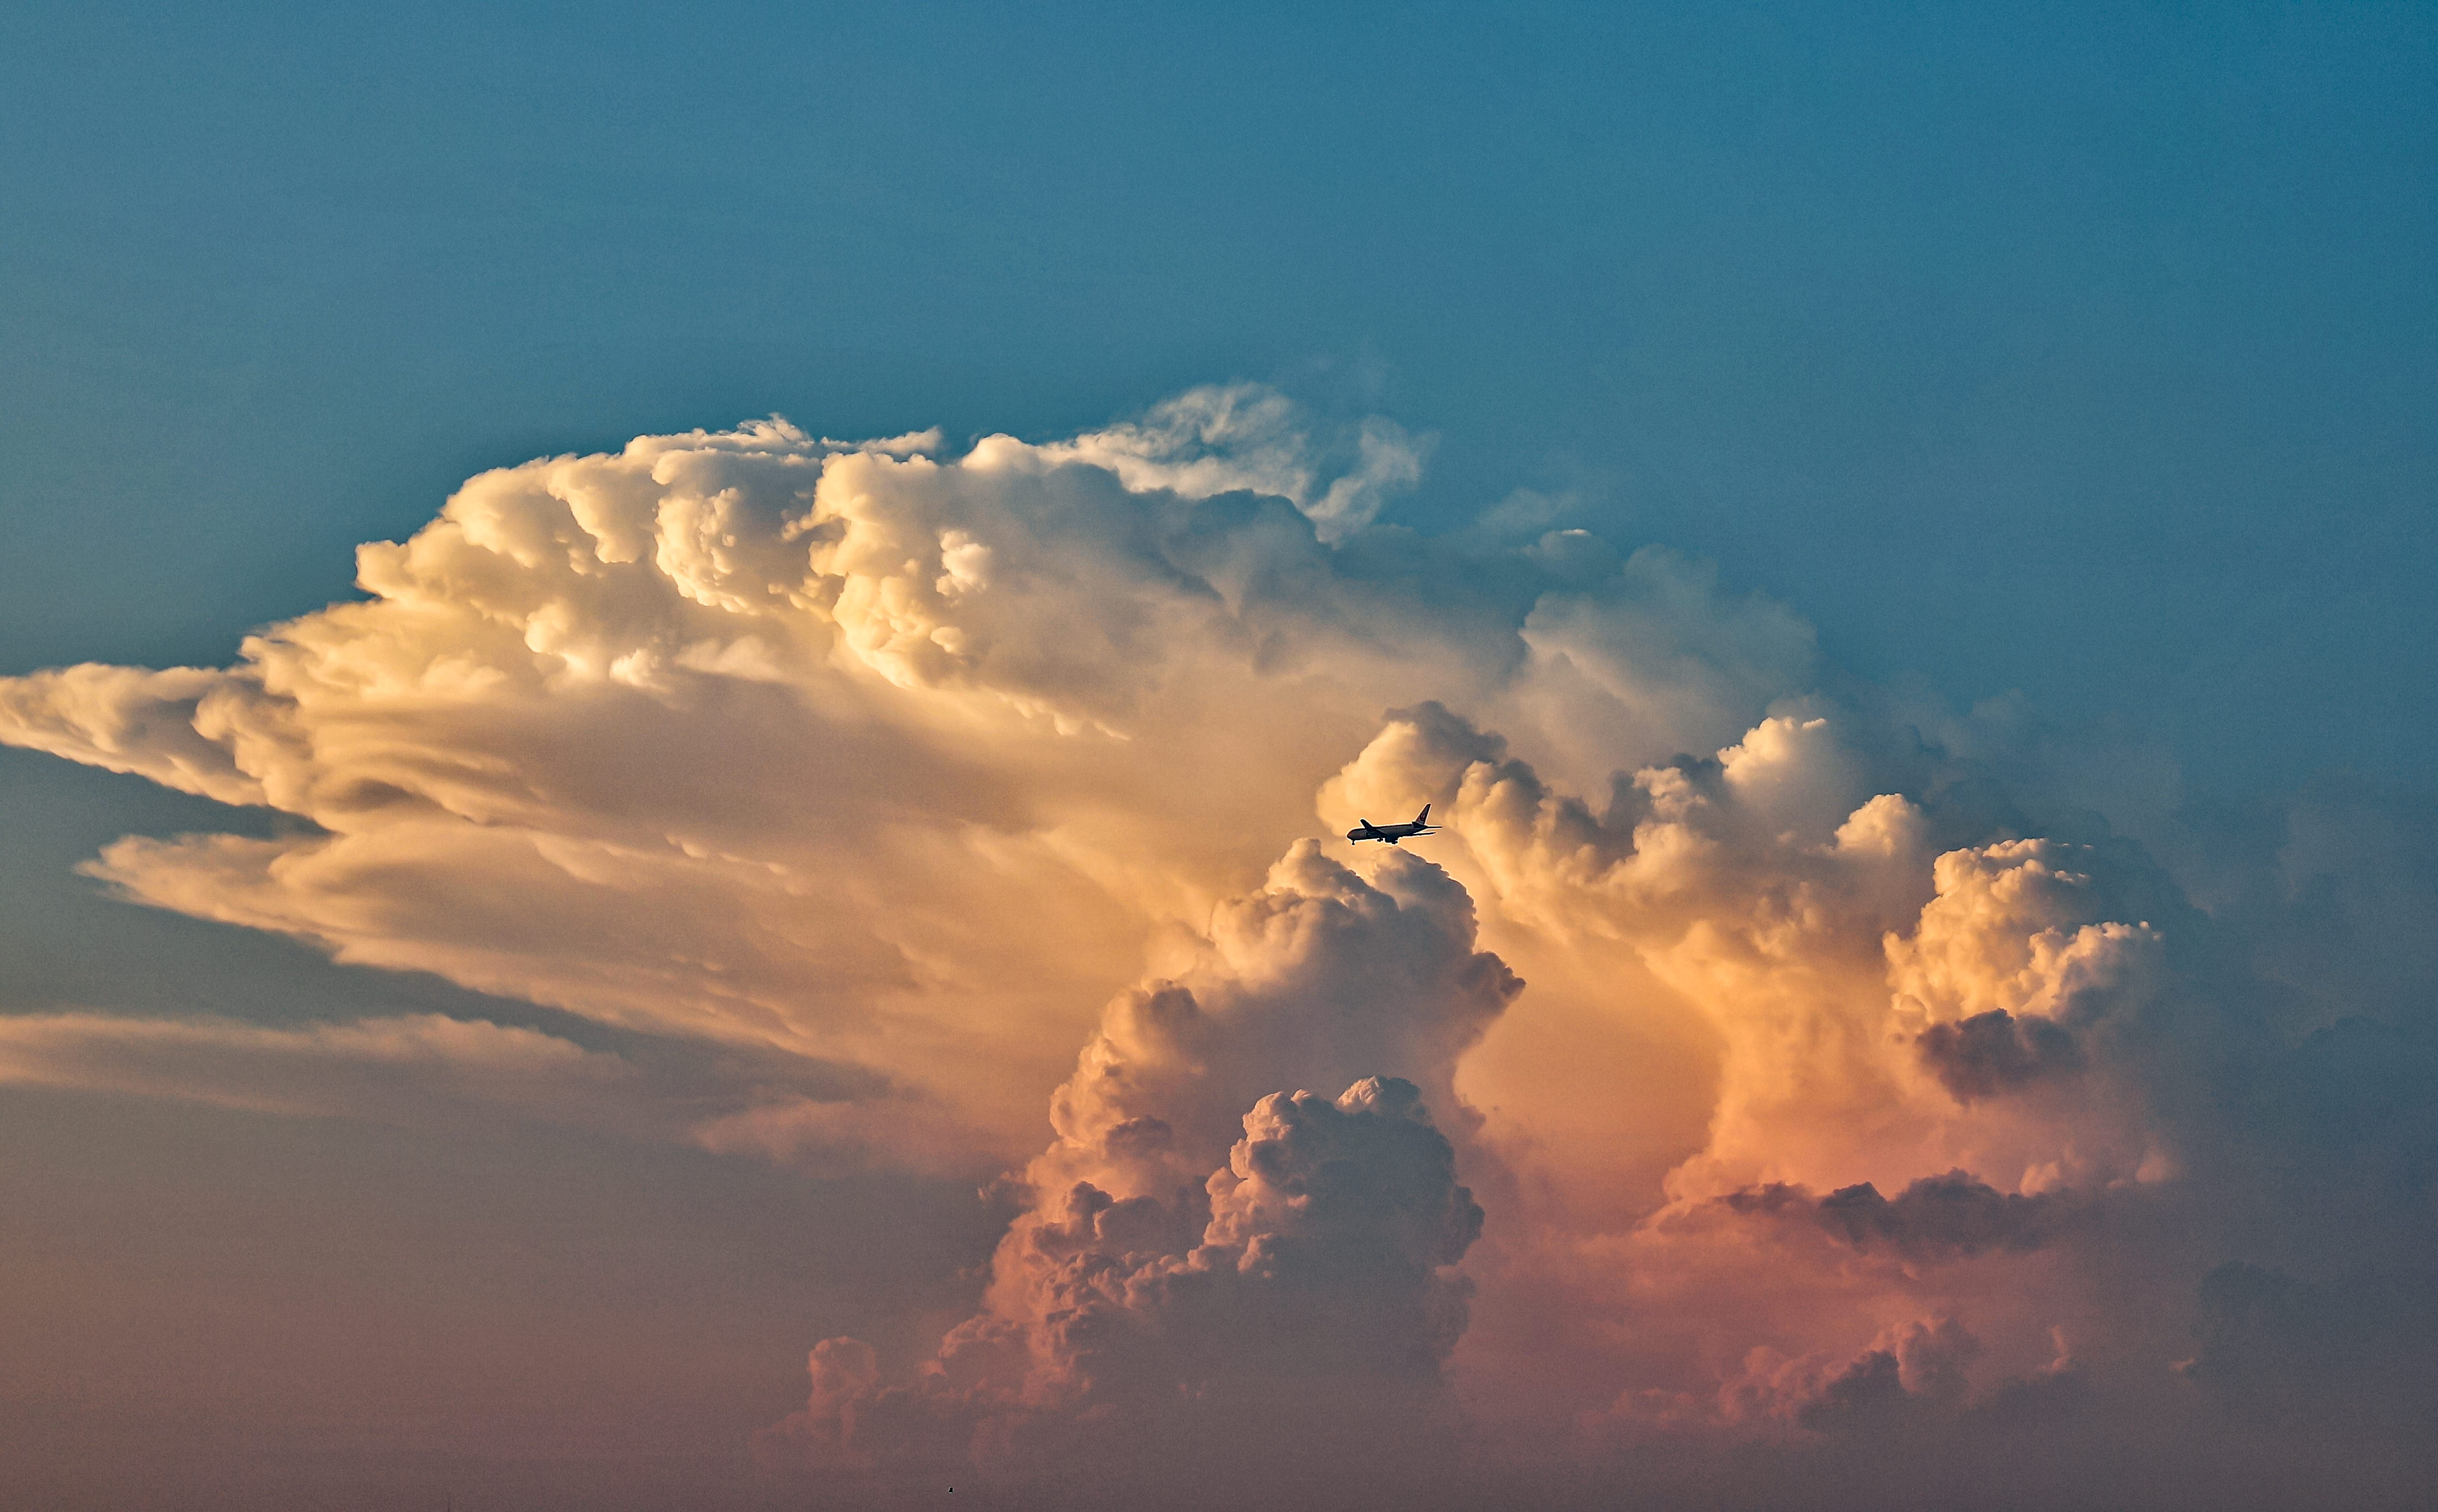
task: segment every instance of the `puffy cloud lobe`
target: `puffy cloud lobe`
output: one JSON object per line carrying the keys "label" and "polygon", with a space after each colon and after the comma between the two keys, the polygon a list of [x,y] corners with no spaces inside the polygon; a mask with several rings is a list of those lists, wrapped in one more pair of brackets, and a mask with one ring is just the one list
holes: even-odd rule
{"label": "puffy cloud lobe", "polygon": [[[1497,957],[1475,950],[1471,900],[1435,866],[1404,853],[1384,857],[1369,883],[1301,842],[1273,870],[1264,888],[1221,906],[1204,957],[1178,978],[1151,980],[1117,996],[1051,1107],[1059,1139],[1025,1171],[1032,1203],[998,1248],[985,1310],[949,1332],[933,1361],[903,1386],[865,1379],[845,1394],[834,1357],[865,1358],[844,1342],[815,1357],[813,1398],[770,1439],[781,1458],[865,1467],[975,1456],[1017,1474],[1037,1472],[1045,1448],[1183,1400],[1226,1420],[1259,1420],[1271,1439],[1313,1432],[1314,1391],[1341,1407],[1350,1398],[1391,1437],[1409,1433],[1436,1409],[1440,1364],[1464,1330],[1469,1284],[1453,1272],[1482,1229],[1483,1210],[1456,1177],[1457,1151],[1427,1113],[1423,1086],[1448,1091],[1457,1060],[1522,988]],[[1244,1089],[1363,1062],[1405,1074],[1355,1078],[1340,1097]]]}
{"label": "puffy cloud lobe", "polygon": [[1911,1258],[1967,1258],[1991,1249],[2024,1251],[2040,1248],[2063,1233],[2076,1214],[2066,1199],[2055,1194],[2004,1193],[1960,1169],[1913,1182],[1892,1200],[1865,1182],[1816,1198],[1798,1188],[1778,1185],[1730,1194],[1719,1201],[1736,1212],[1801,1218],[1860,1249],[1884,1247]]}
{"label": "puffy cloud lobe", "polygon": [[[1463,1330],[1467,1285],[1452,1271],[1481,1230],[1483,1211],[1454,1177],[1455,1154],[1406,1081],[1372,1078],[1330,1099],[1309,1092],[1270,1094],[1243,1117],[1244,1134],[1207,1185],[1210,1217],[1195,1243],[1176,1225],[1177,1211],[1147,1197],[1118,1200],[1086,1182],[1044,1204],[1001,1252],[1000,1297],[1018,1270],[1031,1316],[986,1311],[956,1328],[912,1382],[885,1385],[870,1345],[854,1339],[825,1340],[813,1350],[808,1405],[763,1436],[766,1463],[830,1471],[981,1472],[1002,1483],[1034,1483],[1079,1451],[1105,1464],[1157,1434],[1258,1433],[1268,1464],[1211,1468],[1231,1486],[1333,1454],[1336,1472],[1396,1481],[1411,1468],[1381,1454],[1431,1424],[1440,1364]],[[1347,1428],[1358,1419],[1372,1425],[1350,1459]]]}
{"label": "puffy cloud lobe", "polygon": [[[1215,914],[1208,955],[1182,976],[1121,993],[1051,1102],[1058,1139],[1026,1169],[1035,1212],[1019,1220],[1001,1247],[990,1302],[1007,1319],[1042,1319],[1065,1311],[1077,1254],[1176,1253],[1141,1238],[1201,1234],[1201,1250],[1311,1282],[1333,1255],[1358,1255],[1376,1295],[1390,1298],[1402,1289],[1382,1286],[1383,1245],[1402,1251],[1404,1283],[1438,1295],[1429,1274],[1454,1262],[1477,1227],[1477,1213],[1466,1198],[1443,1214],[1429,1194],[1452,1181],[1449,1147],[1423,1112],[1425,1096],[1458,1110],[1452,1074],[1459,1057],[1523,988],[1498,957],[1475,950],[1470,898],[1436,866],[1398,852],[1381,859],[1369,883],[1301,842],[1274,869],[1266,886]],[[1417,1330],[1433,1340],[1433,1359],[1454,1342],[1461,1312],[1449,1304],[1409,1311],[1374,1347],[1414,1349]],[[1474,1226],[1426,1242],[1413,1231],[1363,1226],[1382,1201],[1415,1222],[1453,1223],[1474,1210]],[[1263,1094],[1290,1078],[1354,1083],[1337,1103]],[[1405,1171],[1395,1193],[1330,1184],[1339,1170],[1371,1182],[1365,1170]],[[1060,1347],[1041,1348],[1037,1371],[1059,1377],[1069,1370]]]}
{"label": "puffy cloud lobe", "polygon": [[1380,859],[1369,882],[1306,841],[1293,846],[1259,891],[1224,903],[1213,914],[1205,956],[1175,977],[1146,982],[1115,998],[1051,1108],[1059,1141],[1034,1169],[1037,1185],[1087,1176],[1127,1196],[1157,1191],[1180,1176],[1197,1180],[1224,1151],[1245,1104],[1289,1076],[1341,1084],[1380,1069],[1416,1080],[1442,1108],[1456,1106],[1451,1079],[1458,1060],[1524,987],[1497,956],[1474,949],[1475,923],[1470,896],[1440,869],[1414,855],[1394,852]]}
{"label": "puffy cloud lobe", "polygon": [[1892,985],[1899,995],[1940,1021],[1980,1019],[1990,1013],[2031,1014],[2068,1023],[2095,1017],[2154,957],[2158,937],[2147,922],[2123,923],[2093,918],[2099,902],[2090,873],[2070,869],[2071,848],[2050,840],[2009,841],[1941,855],[1933,870],[1937,897],[1923,908],[1917,929],[1888,943]]}
{"label": "puffy cloud lobe", "polygon": [[1751,1351],[1720,1390],[1718,1415],[1786,1448],[1799,1448],[1824,1437],[1858,1440],[1884,1450],[1890,1441],[1952,1434],[1970,1424],[2023,1415],[2028,1397],[2069,1397],[2081,1379],[2071,1356],[2060,1351],[2032,1374],[2003,1380],[1977,1392],[1971,1375],[1988,1351],[1983,1341],[1952,1315],[1913,1318],[1886,1328],[1865,1347],[1846,1357],[1789,1357],[1764,1346]]}
{"label": "puffy cloud lobe", "polygon": [[1460,1261],[1482,1229],[1484,1211],[1454,1178],[1454,1150],[1434,1128],[1412,1082],[1370,1077],[1332,1101],[1308,1092],[1271,1094],[1246,1116],[1246,1135],[1209,1184],[1212,1213],[1202,1248],[1233,1257],[1237,1273],[1271,1284],[1268,1295],[1285,1302],[1273,1326],[1298,1368],[1428,1377],[1454,1346],[1464,1327],[1463,1292],[1441,1274]]}
{"label": "puffy cloud lobe", "polygon": [[[1259,890],[1221,905],[1196,958],[1175,976],[1148,980],[1118,994],[1051,1106],[1057,1140],[1025,1169],[1032,1204],[998,1247],[985,1310],[946,1335],[935,1359],[910,1383],[871,1383],[849,1400],[817,1390],[804,1417],[782,1426],[773,1441],[782,1459],[871,1466],[981,1460],[1026,1470],[1114,1403],[1215,1399],[1213,1412],[1272,1416],[1265,1394],[1282,1381],[1370,1378],[1355,1394],[1407,1427],[1422,1407],[1394,1405],[1418,1391],[1427,1398],[1464,1324],[1465,1284],[1448,1275],[1480,1229],[1481,1210],[1454,1177],[1455,1151],[1425,1112],[1424,1086],[1452,1107],[1455,1063],[1523,988],[1496,956],[1475,950],[1472,901],[1441,870],[1414,855],[1390,853],[1368,881],[1303,841],[1291,848]],[[1266,1092],[1292,1076],[1353,1083],[1340,1099]]]}
{"label": "puffy cloud lobe", "polygon": [[1918,1036],[1922,1057],[1947,1089],[1961,1100],[1990,1097],[2045,1077],[2070,1071],[2081,1064],[2080,1050],[2071,1032],[2052,1019],[2032,1014],[2020,1019],[1998,1008],[1957,1022],[1932,1025]]}
{"label": "puffy cloud lobe", "polygon": [[1881,1418],[1904,1415],[1926,1403],[1952,1405],[1960,1401],[1966,1393],[1964,1369],[1981,1351],[1980,1342],[1952,1319],[1912,1323],[1892,1346],[1867,1350],[1825,1382],[1816,1394],[1796,1408],[1796,1419],[1806,1428],[1823,1432],[1850,1432]]}
{"label": "puffy cloud lobe", "polygon": [[1377,1377],[1429,1380],[1463,1328],[1464,1287],[1440,1272],[1458,1263],[1481,1229],[1483,1211],[1454,1177],[1455,1151],[1434,1126],[1410,1081],[1368,1078],[1334,1099],[1309,1092],[1269,1094],[1242,1118],[1244,1134],[1204,1186],[1209,1217],[1196,1240],[1178,1250],[1173,1211],[1147,1198],[1118,1201],[1087,1183],[1078,1183],[1023,1232],[1022,1275],[1039,1308],[1032,1323],[1049,1349],[1037,1353],[1026,1386],[1034,1394],[1087,1402],[1123,1394],[1206,1388],[1222,1377],[1260,1381],[1267,1389],[1298,1378]]}

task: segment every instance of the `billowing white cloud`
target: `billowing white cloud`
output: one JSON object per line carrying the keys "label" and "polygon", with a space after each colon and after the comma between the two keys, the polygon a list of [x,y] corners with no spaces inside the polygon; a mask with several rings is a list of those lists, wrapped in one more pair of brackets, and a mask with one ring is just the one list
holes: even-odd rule
{"label": "billowing white cloud", "polygon": [[[1625,554],[1579,531],[1506,545],[1515,521],[1436,541],[1379,521],[1428,448],[1384,420],[1325,433],[1273,393],[1200,389],[1127,424],[1057,442],[825,441],[777,420],[486,472],[409,541],[362,548],[365,598],[256,635],[230,669],[77,667],[0,681],[0,740],[291,817],[268,836],[129,837],[89,868],[132,901],[312,941],[344,960],[424,972],[704,1053],[696,1085],[537,1032],[425,1019],[304,1028],[77,1017],[0,1021],[0,1077],[302,1114],[361,1112],[369,1084],[539,1107],[726,1153],[948,1173],[1020,1167],[1019,1204],[977,1313],[919,1359],[847,1339],[819,1345],[809,1406],[768,1441],[774,1461],[853,1470],[872,1496],[898,1470],[982,1462],[1012,1475],[1073,1453],[1157,1479],[1151,1417],[1293,1439],[1292,1425],[1363,1422],[1383,1448],[1350,1468],[1614,1456],[1748,1439],[1797,1454],[1876,1434],[1971,1433],[2080,1399],[2163,1423],[2288,1348],[2235,1317],[2255,1294],[2309,1313],[2348,1248],[2403,1276],[2426,1274],[2433,1101],[2409,1073],[2429,1066],[2428,837],[2344,792],[2212,830],[2135,751],[2091,760],[2005,702],[1959,714],[1826,677],[1808,624],[1659,547]],[[1428,804],[1445,830],[1411,853],[1312,837]],[[2114,785],[2171,873],[2102,818]],[[2197,1287],[2228,1261],[2283,1279]]]}
{"label": "billowing white cloud", "polygon": [[[362,603],[339,605],[252,637],[230,670],[74,668],[0,682],[0,738],[311,821],[275,838],[128,839],[93,867],[132,900],[314,941],[344,960],[422,971],[642,1030],[751,1044],[852,1064],[952,1101],[1016,1154],[1095,1004],[1139,971],[1147,942],[1195,932],[1309,825],[1309,795],[1389,706],[1431,694],[1512,711],[1523,730],[1572,729],[1611,695],[1545,666],[1525,630],[1536,605],[1613,586],[1620,603],[1666,603],[1755,640],[1809,640],[1774,607],[1726,600],[1698,572],[1667,561],[1551,567],[1525,552],[1464,569],[1441,548],[1396,532],[1357,533],[1333,549],[1301,508],[1338,496],[1281,399],[1253,391],[1205,391],[1113,431],[1045,447],[993,436],[949,461],[924,436],[857,448],[768,421],[725,432],[640,438],[615,455],[547,459],[472,479],[413,540],[362,549]],[[1655,717],[1640,749],[1664,756],[1683,731]],[[1363,489],[1402,472],[1376,458]],[[1609,632],[1612,658],[1638,632]]]}

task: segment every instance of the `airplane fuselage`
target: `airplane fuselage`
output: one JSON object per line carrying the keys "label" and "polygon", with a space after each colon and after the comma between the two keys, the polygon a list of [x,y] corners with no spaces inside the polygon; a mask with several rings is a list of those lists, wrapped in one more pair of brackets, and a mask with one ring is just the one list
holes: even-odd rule
{"label": "airplane fuselage", "polygon": [[1395,846],[1404,839],[1438,832],[1437,828],[1426,823],[1430,806],[1426,804],[1413,821],[1400,824],[1377,825],[1366,818],[1355,828],[1347,832],[1347,838],[1351,843],[1376,839]]}

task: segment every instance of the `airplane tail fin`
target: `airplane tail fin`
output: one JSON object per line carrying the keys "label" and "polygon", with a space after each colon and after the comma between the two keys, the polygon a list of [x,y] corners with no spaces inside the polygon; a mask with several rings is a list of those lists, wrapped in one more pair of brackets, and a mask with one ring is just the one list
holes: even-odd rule
{"label": "airplane tail fin", "polygon": [[1418,826],[1426,824],[1431,805],[1425,803],[1414,821]]}

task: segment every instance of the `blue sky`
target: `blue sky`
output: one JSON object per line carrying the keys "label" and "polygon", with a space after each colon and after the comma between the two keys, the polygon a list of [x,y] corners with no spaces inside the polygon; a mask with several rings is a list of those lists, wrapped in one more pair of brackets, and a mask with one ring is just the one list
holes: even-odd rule
{"label": "blue sky", "polygon": [[1916,672],[1962,703],[2018,688],[2059,719],[2120,719],[2166,738],[2202,790],[2277,788],[2330,764],[2418,782],[2430,776],[2433,364],[2438,364],[2433,17],[2428,7],[1757,7],[1173,9],[1076,7],[696,8],[12,8],[0,44],[8,219],[0,227],[1,659],[11,671],[78,659],[221,661],[243,628],[344,594],[355,541],[408,533],[477,467],[776,411],[838,435],[943,423],[951,434],[1071,432],[1203,380],[1269,379],[1324,410],[1380,411],[1441,438],[1428,483],[1397,518],[1446,529],[1521,485],[1569,500],[1562,521],[1700,553],[1814,620],[1833,659],[1868,677]]}

